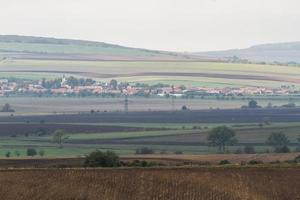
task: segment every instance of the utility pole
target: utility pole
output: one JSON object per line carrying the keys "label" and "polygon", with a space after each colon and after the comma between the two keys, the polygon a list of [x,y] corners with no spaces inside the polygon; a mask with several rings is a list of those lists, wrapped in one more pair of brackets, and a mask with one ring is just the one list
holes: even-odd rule
{"label": "utility pole", "polygon": [[175,105],[173,104],[175,104],[174,100],[175,102],[175,95],[174,97],[175,92],[174,85],[172,85],[172,98],[171,96],[172,102],[172,111],[176,110],[175,109]]}
{"label": "utility pole", "polygon": [[127,113],[128,113],[128,94],[125,94],[124,105],[124,112]]}

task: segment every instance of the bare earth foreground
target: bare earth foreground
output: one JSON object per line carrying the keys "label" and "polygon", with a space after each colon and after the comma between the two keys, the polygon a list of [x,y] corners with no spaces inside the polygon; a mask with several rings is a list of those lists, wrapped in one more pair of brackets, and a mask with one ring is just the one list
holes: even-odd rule
{"label": "bare earth foreground", "polygon": [[10,200],[119,200],[207,200],[213,199],[228,200],[295,200],[300,199],[300,168],[270,168],[264,167],[242,168],[227,167],[225,168],[175,168],[147,169],[57,169],[52,169],[4,170],[0,171],[0,193],[1,199]]}

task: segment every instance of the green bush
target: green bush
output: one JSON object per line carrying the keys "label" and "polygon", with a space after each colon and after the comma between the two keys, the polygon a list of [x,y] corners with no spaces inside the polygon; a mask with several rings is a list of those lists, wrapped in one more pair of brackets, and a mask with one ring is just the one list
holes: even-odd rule
{"label": "green bush", "polygon": [[179,150],[176,150],[174,153],[178,155],[183,154],[183,152]]}
{"label": "green bush", "polygon": [[219,165],[225,165],[230,164],[230,161],[226,160],[221,160],[219,163]]}
{"label": "green bush", "polygon": [[11,152],[8,152],[4,155],[8,158],[11,156]]}
{"label": "green bush", "polygon": [[86,157],[84,164],[85,167],[116,167],[120,166],[120,163],[119,158],[117,154],[111,151],[109,151],[103,152],[98,150],[91,153],[87,156]]}
{"label": "green bush", "polygon": [[251,160],[247,163],[250,165],[254,165],[261,164],[264,162],[257,160]]}
{"label": "green bush", "polygon": [[139,167],[143,168],[150,167],[165,166],[165,164],[157,162],[149,162],[142,160],[133,160],[135,161],[128,162],[120,161],[120,166],[125,167]]}
{"label": "green bush", "polygon": [[28,148],[27,151],[27,156],[33,156],[37,155],[37,153],[36,149],[32,148]]}

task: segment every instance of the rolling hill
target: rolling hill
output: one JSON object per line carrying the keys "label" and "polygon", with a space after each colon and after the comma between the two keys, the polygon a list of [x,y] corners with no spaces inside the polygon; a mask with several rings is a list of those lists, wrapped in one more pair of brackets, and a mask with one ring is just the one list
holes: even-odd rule
{"label": "rolling hill", "polygon": [[227,60],[236,57],[240,59],[246,59],[250,61],[259,62],[279,62],[284,63],[293,62],[300,63],[300,42],[291,42],[287,43],[283,43],[265,44],[253,46],[249,48],[243,49],[236,49],[221,51],[203,52],[195,53],[195,55],[200,56],[207,58],[214,59],[223,59]]}
{"label": "rolling hill", "polygon": [[188,53],[152,50],[137,48],[133,48],[101,42],[80,40],[62,39],[41,37],[10,35],[0,35],[0,60],[4,58],[21,59],[33,59],[56,60],[92,60],[96,61],[109,60],[116,60],[125,61],[129,60],[146,61],[201,61],[238,61],[246,59],[255,62],[265,62],[270,63],[275,62],[286,63],[291,62],[300,63],[300,42],[280,43],[258,45],[243,49],[236,49],[219,51]]}
{"label": "rolling hill", "polygon": [[191,56],[180,53],[163,51],[159,51],[135,48],[131,48],[107,43],[79,40],[62,39],[39,37],[8,35],[0,35],[0,58],[8,58],[31,59],[50,59],[73,60],[188,60],[198,57],[196,56]]}

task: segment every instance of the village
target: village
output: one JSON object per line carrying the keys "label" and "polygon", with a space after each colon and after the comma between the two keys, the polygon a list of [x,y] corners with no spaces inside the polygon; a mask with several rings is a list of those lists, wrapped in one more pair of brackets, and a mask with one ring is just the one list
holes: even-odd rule
{"label": "village", "polygon": [[40,95],[55,96],[102,96],[118,96],[122,95],[143,96],[147,97],[151,96],[168,97],[172,96],[176,97],[217,96],[240,96],[263,95],[291,95],[300,94],[300,90],[293,86],[281,86],[280,88],[254,87],[245,87],[235,88],[231,87],[219,88],[188,86],[181,85],[177,86],[162,84],[151,85],[140,83],[123,83],[116,80],[112,80],[109,82],[100,82],[90,79],[76,78],[72,76],[68,77],[64,76],[62,78],[53,80],[42,79],[37,81],[33,81],[16,79],[0,79],[0,96],[9,96],[13,95],[20,96]]}

